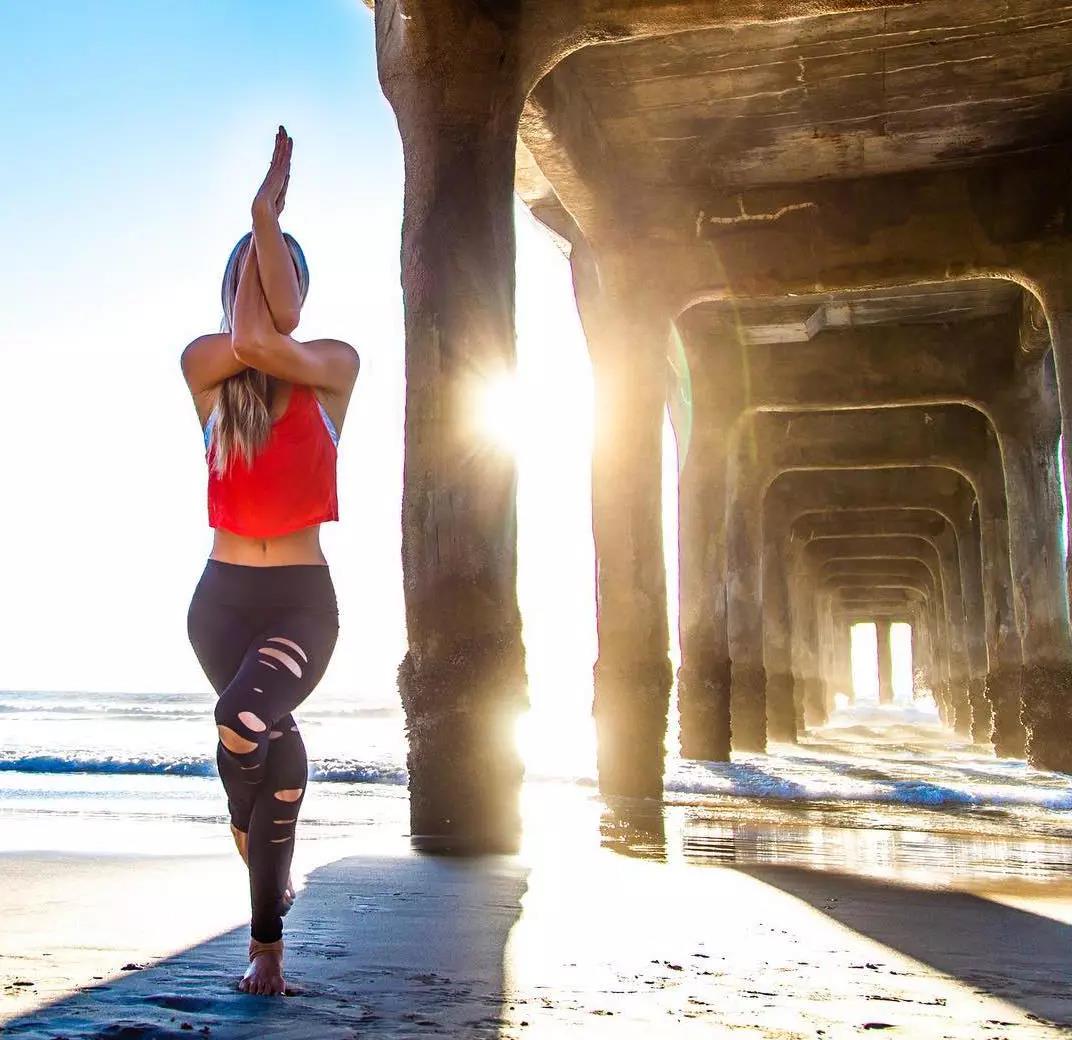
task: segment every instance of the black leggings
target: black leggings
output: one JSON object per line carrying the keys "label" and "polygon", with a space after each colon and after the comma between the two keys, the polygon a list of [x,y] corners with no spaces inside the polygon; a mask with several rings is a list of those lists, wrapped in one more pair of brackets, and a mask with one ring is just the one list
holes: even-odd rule
{"label": "black leggings", "polygon": [[218,697],[215,714],[218,731],[217,761],[233,826],[248,835],[252,938],[269,943],[282,937],[282,916],[294,845],[295,826],[308,779],[305,747],[291,712],[308,697],[321,678],[333,653],[338,631],[338,613],[333,585],[326,565],[242,566],[209,559],[195,590],[188,612],[188,635],[196,655]]}

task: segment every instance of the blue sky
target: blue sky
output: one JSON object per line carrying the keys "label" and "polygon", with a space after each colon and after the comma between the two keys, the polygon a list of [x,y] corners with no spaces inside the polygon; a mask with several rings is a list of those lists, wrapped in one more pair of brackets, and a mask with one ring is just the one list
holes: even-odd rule
{"label": "blue sky", "polygon": [[[0,526],[8,556],[0,608],[0,689],[190,690],[207,687],[185,639],[185,608],[209,547],[200,431],[177,365],[180,350],[194,336],[219,327],[219,277],[231,246],[248,227],[249,202],[269,159],[275,126],[283,121],[295,138],[293,178],[283,225],[302,241],[313,275],[299,335],[343,337],[358,346],[364,364],[339,455],[342,523],[325,527],[324,542],[339,592],[343,633],[323,691],[377,703],[397,703],[393,677],[404,646],[398,523],[402,458],[403,348],[398,256],[403,172],[397,129],[376,80],[372,18],[358,0],[137,2],[48,2],[9,2],[0,7],[0,94],[5,100],[5,149],[0,175],[0,209],[6,247],[0,258],[6,301],[0,319],[4,398],[0,416],[5,491]],[[589,498],[590,374],[564,258],[521,206],[518,213],[519,406],[512,410],[521,469],[519,585],[535,700],[587,717],[595,639]]]}

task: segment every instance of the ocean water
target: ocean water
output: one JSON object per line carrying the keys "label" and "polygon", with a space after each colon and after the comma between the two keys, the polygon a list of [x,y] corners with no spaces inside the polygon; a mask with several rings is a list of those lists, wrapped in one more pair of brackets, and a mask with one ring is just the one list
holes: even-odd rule
{"label": "ocean water", "polygon": [[[596,792],[591,742],[581,733],[568,754],[546,753],[557,720],[534,713],[518,740],[529,761],[524,804],[527,830],[554,845],[571,826],[578,836],[637,851],[734,861],[823,863],[834,870],[841,859],[904,871],[933,868],[937,857],[947,868],[985,876],[1069,875],[1072,870],[1072,777],[1035,770],[1022,761],[998,761],[988,749],[969,745],[940,726],[934,713],[909,705],[887,708],[863,704],[837,714],[828,727],[797,746],[773,745],[768,755],[735,755],[732,763],[692,762],[668,754],[664,805],[635,806],[611,821]],[[0,851],[52,848],[105,851],[122,846],[174,852],[215,846],[226,833],[224,804],[215,768],[211,695],[0,691]],[[312,781],[303,816],[303,840],[342,840],[359,832],[370,840],[402,843],[408,828],[404,720],[395,706],[365,706],[320,699],[297,713],[310,755]]]}
{"label": "ocean water", "polygon": [[[29,691],[0,693],[0,772],[56,774],[149,775],[215,777],[215,728],[212,716],[214,696],[200,693],[122,694]],[[314,699],[298,713],[316,779],[402,785],[406,783],[403,718],[400,710],[388,707],[365,707]]]}

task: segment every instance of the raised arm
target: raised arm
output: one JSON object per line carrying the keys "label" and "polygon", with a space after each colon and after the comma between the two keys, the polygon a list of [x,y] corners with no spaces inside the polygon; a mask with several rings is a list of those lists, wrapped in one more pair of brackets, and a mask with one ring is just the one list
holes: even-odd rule
{"label": "raised arm", "polygon": [[301,303],[298,278],[291,255],[280,228],[279,217],[284,207],[289,180],[293,141],[281,125],[277,132],[273,154],[268,171],[252,205],[253,234],[257,249],[262,288],[275,328],[284,335],[292,332],[298,325]]}
{"label": "raised arm", "polygon": [[349,345],[340,341],[324,339],[302,343],[276,329],[264,295],[259,271],[260,265],[255,241],[249,250],[240,275],[234,310],[234,325],[231,335],[231,345],[235,357],[238,361],[281,380],[310,386],[348,402],[358,372],[359,360],[356,351]]}

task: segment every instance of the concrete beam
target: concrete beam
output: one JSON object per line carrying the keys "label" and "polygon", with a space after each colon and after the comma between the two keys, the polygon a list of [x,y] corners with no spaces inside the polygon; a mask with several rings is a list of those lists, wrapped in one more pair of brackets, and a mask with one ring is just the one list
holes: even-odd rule
{"label": "concrete beam", "polygon": [[753,189],[726,195],[712,194],[695,210],[692,195],[662,193],[645,216],[649,234],[641,261],[673,278],[681,310],[705,299],[749,299],[939,282],[954,278],[1004,278],[1023,284],[1041,297],[1054,272],[1062,272],[1071,246],[1061,218],[1072,164],[1072,149],[1062,146],[977,163],[960,169],[939,169],[838,181]]}
{"label": "concrete beam", "polygon": [[823,331],[807,342],[789,346],[784,343],[741,344],[749,329],[731,322],[712,321],[702,308],[692,308],[678,318],[697,392],[703,392],[706,380],[746,379],[741,365],[747,363],[747,401],[742,387],[742,407],[757,411],[793,411],[865,408],[878,406],[965,403],[987,410],[987,406],[1015,377],[1015,356],[1018,352],[1021,323],[1017,314],[959,322],[951,325],[873,326]]}

